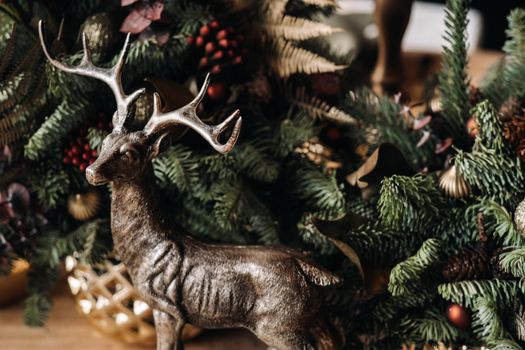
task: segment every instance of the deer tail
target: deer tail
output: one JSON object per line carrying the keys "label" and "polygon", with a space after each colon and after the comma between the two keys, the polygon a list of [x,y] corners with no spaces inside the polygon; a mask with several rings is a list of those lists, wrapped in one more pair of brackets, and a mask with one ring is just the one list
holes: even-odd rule
{"label": "deer tail", "polygon": [[331,272],[321,267],[314,265],[314,264],[304,260],[301,258],[296,258],[297,263],[304,274],[308,279],[310,281],[316,285],[321,286],[331,286],[340,285],[342,282],[342,278]]}

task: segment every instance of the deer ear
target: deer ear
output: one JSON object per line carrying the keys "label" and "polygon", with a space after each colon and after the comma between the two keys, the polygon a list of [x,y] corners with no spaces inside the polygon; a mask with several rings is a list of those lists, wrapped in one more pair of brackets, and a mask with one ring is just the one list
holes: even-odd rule
{"label": "deer ear", "polygon": [[148,157],[150,160],[155,158],[161,153],[161,149],[162,143],[164,139],[168,134],[167,132],[162,134],[153,142],[153,144],[149,146],[148,153]]}

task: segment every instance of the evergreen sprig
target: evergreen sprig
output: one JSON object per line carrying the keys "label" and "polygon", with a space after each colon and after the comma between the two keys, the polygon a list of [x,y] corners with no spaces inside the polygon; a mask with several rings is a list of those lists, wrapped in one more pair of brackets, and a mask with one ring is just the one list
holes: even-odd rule
{"label": "evergreen sprig", "polygon": [[419,174],[411,177],[395,175],[384,179],[381,184],[380,196],[377,206],[381,222],[385,225],[399,231],[422,232],[423,237],[431,233],[425,232],[434,219],[440,215],[440,210],[444,205],[443,199],[432,178]]}
{"label": "evergreen sprig", "polygon": [[509,302],[513,300],[519,289],[518,283],[516,281],[494,279],[490,280],[480,280],[464,281],[440,284],[438,287],[438,292],[443,298],[467,307],[474,307],[476,302],[479,297],[485,297],[497,303],[497,305],[509,305]]}
{"label": "evergreen sprig", "polygon": [[447,0],[445,14],[445,21],[446,29],[444,38],[448,45],[443,47],[443,57],[442,70],[439,76],[439,87],[441,94],[442,114],[445,126],[454,139],[461,140],[465,138],[465,123],[469,115],[469,98],[468,91],[470,83],[467,73],[468,58],[467,55],[467,26],[468,22],[467,15],[469,7],[469,0]]}
{"label": "evergreen sprig", "polygon": [[415,254],[406,260],[396,265],[392,270],[390,274],[390,279],[388,289],[393,296],[401,296],[409,294],[414,288],[420,280],[423,273],[427,268],[439,261],[440,255],[441,242],[439,240],[431,238],[426,240]]}

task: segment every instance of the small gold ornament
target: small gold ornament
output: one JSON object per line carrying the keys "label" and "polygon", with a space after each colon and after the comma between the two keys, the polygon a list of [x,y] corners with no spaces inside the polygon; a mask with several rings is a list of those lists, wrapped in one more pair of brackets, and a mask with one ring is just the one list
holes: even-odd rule
{"label": "small gold ornament", "polygon": [[[80,29],[80,33],[84,32],[86,36],[88,48],[93,52],[103,56],[107,55],[111,47],[116,44],[118,37],[118,33],[115,29],[114,22],[109,14],[105,13],[97,13],[87,18]],[[80,43],[83,38],[79,38]]]}
{"label": "small gold ornament", "polygon": [[85,193],[78,193],[69,195],[68,200],[68,211],[71,215],[71,216],[77,220],[82,221],[88,220],[94,218],[98,212],[101,206],[101,198],[99,192],[95,190],[91,190]]}
{"label": "small gold ornament", "polygon": [[455,164],[448,169],[440,176],[439,183],[440,187],[447,196],[457,199],[467,197],[470,193],[470,187],[463,177],[461,175],[457,169]]}
{"label": "small gold ornament", "polygon": [[312,138],[311,140],[305,142],[300,146],[295,148],[295,152],[307,158],[315,164],[318,165],[323,165],[329,169],[333,169],[342,168],[342,163],[332,160],[333,151],[328,146],[324,145],[316,138]]}
{"label": "small gold ornament", "polygon": [[525,236],[525,200],[522,200],[516,208],[515,212],[514,213],[514,222],[518,230],[521,234],[523,236]]}

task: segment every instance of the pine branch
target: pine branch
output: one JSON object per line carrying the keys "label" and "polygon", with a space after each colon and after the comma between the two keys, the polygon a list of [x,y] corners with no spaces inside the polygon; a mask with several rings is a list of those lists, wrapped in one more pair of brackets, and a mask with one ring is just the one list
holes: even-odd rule
{"label": "pine branch", "polygon": [[[507,156],[498,152],[495,150],[486,148],[483,144],[478,143],[475,150],[470,153],[466,153],[460,150],[458,152],[454,159],[454,163],[469,185],[475,190],[480,191],[482,195],[495,201],[503,205],[515,206],[522,198],[525,188],[525,177],[520,160],[513,156]],[[508,189],[513,189],[510,193]]]}
{"label": "pine branch", "polygon": [[236,148],[234,155],[238,165],[249,178],[266,182],[273,182],[279,176],[280,170],[280,165],[276,160],[272,159],[270,152],[273,150],[270,140],[264,140],[259,138],[245,143]]}
{"label": "pine branch", "polygon": [[525,80],[525,10],[521,8],[517,8],[510,13],[508,17],[509,27],[506,31],[508,39],[503,48],[506,54],[503,75],[504,85],[501,86],[502,90],[502,102],[510,97],[515,97],[520,98],[525,97],[525,87],[522,85]]}
{"label": "pine branch", "polygon": [[66,172],[62,171],[55,171],[51,169],[43,172],[37,171],[31,174],[31,190],[36,194],[39,204],[45,209],[54,209],[60,204],[65,203],[65,200],[68,193],[70,181]]}
{"label": "pine branch", "polygon": [[432,224],[432,221],[436,218],[443,215],[441,209],[445,207],[439,190],[431,177],[418,174],[412,177],[395,175],[382,181],[380,196],[377,206],[380,219],[387,227],[391,227],[396,230],[403,231],[416,232],[425,234],[425,228]]}
{"label": "pine branch", "polygon": [[302,0],[305,4],[310,5],[312,5],[320,7],[331,7],[336,8],[338,5],[336,0]]}
{"label": "pine branch", "polygon": [[104,130],[95,128],[89,128],[88,130],[87,137],[90,147],[98,152],[100,152],[102,145],[102,143],[105,138],[108,134],[108,132]]}
{"label": "pine branch", "polygon": [[477,299],[480,297],[486,297],[493,301],[498,305],[508,305],[515,297],[519,289],[518,283],[516,281],[494,279],[490,280],[481,280],[463,281],[438,285],[438,292],[443,298],[467,307],[475,307]]}
{"label": "pine branch", "polygon": [[25,148],[25,154],[28,159],[35,160],[42,156],[51,146],[56,144],[67,135],[70,130],[80,123],[89,112],[93,104],[87,100],[81,98],[73,100],[64,100],[50,116],[45,121],[29,140]]}
{"label": "pine branch", "polygon": [[273,23],[267,23],[263,24],[263,27],[270,36],[282,38],[289,40],[305,40],[325,35],[329,35],[337,32],[341,32],[342,30],[338,28],[334,28],[326,24],[302,18],[285,15],[279,22]]}
{"label": "pine branch", "polygon": [[173,146],[154,161],[154,169],[156,178],[159,180],[161,187],[167,188],[172,185],[181,191],[190,191],[195,184],[199,182],[200,178],[198,162],[193,155],[190,149],[178,143],[177,145]]}
{"label": "pine branch", "polygon": [[442,114],[445,124],[445,126],[454,139],[460,140],[466,137],[465,132],[465,123],[469,115],[469,99],[468,92],[470,81],[467,75],[467,67],[468,63],[467,52],[467,44],[466,31],[468,22],[467,15],[469,7],[469,0],[447,0],[445,16],[445,24],[447,28],[444,37],[449,46],[443,47],[443,59],[442,70],[439,76],[439,85],[441,94]]}
{"label": "pine branch", "polygon": [[428,343],[440,342],[449,343],[456,341],[459,337],[458,329],[451,325],[440,310],[432,306],[430,309],[425,311],[424,317],[417,319],[416,332],[418,334],[418,338],[423,342]]}
{"label": "pine branch", "polygon": [[500,154],[506,151],[506,145],[503,136],[503,126],[500,117],[492,105],[489,101],[483,101],[474,107],[471,114],[474,115],[476,122],[479,127],[479,131],[476,137],[474,149],[476,149],[478,144],[482,144],[485,148],[492,149]]}
{"label": "pine branch", "polygon": [[330,218],[339,217],[345,212],[345,199],[343,194],[337,183],[334,175],[323,174],[321,170],[306,162],[298,162],[294,177],[294,191],[299,198],[303,200],[307,211],[314,213],[318,217],[326,219]]}
{"label": "pine branch", "polygon": [[490,298],[480,297],[475,301],[473,309],[474,309],[474,315],[472,325],[474,332],[478,337],[488,343],[501,340],[508,337],[507,331],[506,332],[499,313],[498,306]]}
{"label": "pine branch", "polygon": [[510,273],[516,277],[521,278],[525,277],[525,247],[520,247],[509,251],[504,251],[500,256],[499,261],[500,265],[504,271]]}
{"label": "pine branch", "polygon": [[284,157],[294,150],[297,146],[308,140],[317,133],[314,124],[314,120],[308,116],[307,116],[305,112],[299,112],[282,120],[276,131],[277,144],[276,146],[276,153],[283,157]]}
{"label": "pine branch", "polygon": [[388,287],[390,293],[394,296],[400,296],[408,294],[412,290],[414,289],[414,285],[421,279],[421,274],[440,259],[439,253],[441,248],[441,242],[436,239],[427,239],[422,245],[415,255],[400,263],[393,268],[390,274],[390,281]]}

